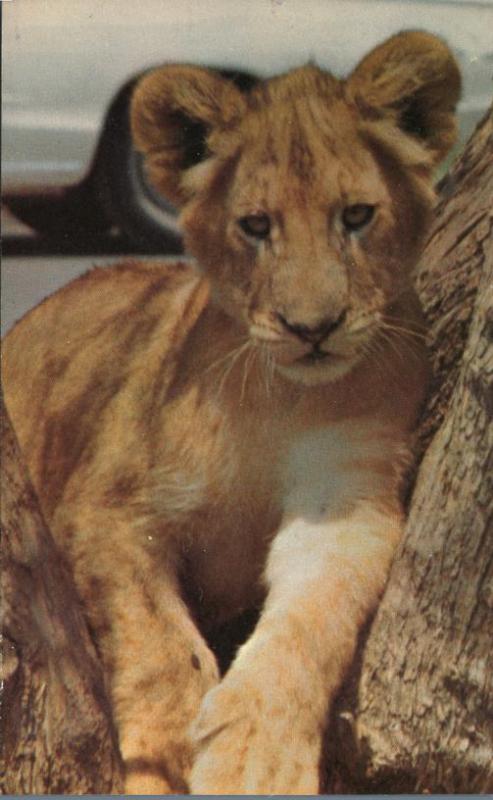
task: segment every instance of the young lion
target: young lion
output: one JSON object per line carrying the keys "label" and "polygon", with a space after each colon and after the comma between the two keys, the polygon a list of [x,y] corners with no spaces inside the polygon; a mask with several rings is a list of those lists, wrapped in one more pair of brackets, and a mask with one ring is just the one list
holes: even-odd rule
{"label": "young lion", "polygon": [[[192,66],[167,66],[143,77],[134,94],[132,113],[134,137],[155,183],[180,206],[186,244],[197,263],[130,263],[89,272],[41,304],[14,328],[4,346],[4,378],[8,405],[46,517],[70,564],[104,663],[130,793],[317,793],[322,735],[329,705],[353,656],[358,630],[380,596],[403,524],[399,492],[412,429],[425,388],[428,364],[420,341],[420,311],[409,277],[422,243],[433,202],[432,170],[454,141],[454,109],[461,85],[457,66],[446,45],[424,32],[398,33],[369,54],[344,82],[311,65],[259,84],[246,93],[215,72]],[[246,609],[263,603],[259,623],[222,680],[204,635]]]}

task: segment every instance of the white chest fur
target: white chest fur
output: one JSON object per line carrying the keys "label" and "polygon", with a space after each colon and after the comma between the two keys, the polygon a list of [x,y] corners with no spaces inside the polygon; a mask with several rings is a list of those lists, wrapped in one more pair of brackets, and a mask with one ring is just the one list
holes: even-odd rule
{"label": "white chest fur", "polygon": [[350,420],[304,432],[295,437],[290,445],[284,467],[284,508],[287,516],[300,516],[313,521],[324,518],[329,514],[334,515],[342,513],[361,499],[377,496],[385,491],[385,464],[390,465],[402,455],[402,443],[389,428],[370,420],[356,421]]}

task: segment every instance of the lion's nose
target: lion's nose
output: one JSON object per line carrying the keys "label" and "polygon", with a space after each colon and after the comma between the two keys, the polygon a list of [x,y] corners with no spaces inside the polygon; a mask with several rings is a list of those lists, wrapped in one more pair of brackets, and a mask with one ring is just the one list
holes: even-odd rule
{"label": "lion's nose", "polygon": [[282,314],[278,313],[277,318],[288,331],[294,334],[303,340],[314,344],[322,341],[342,325],[346,317],[346,310],[343,310],[336,319],[331,318],[327,318],[315,326],[309,326],[305,324],[297,322],[293,322],[287,319]]}

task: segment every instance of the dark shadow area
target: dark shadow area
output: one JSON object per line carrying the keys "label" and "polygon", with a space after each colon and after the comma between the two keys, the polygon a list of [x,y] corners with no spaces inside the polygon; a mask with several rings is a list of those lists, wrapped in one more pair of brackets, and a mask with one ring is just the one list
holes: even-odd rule
{"label": "dark shadow area", "polygon": [[175,255],[183,252],[181,241],[176,235],[170,236],[164,228],[158,235],[133,237],[121,233],[117,225],[113,224],[100,208],[93,188],[86,182],[74,188],[63,190],[47,190],[41,194],[12,196],[6,194],[2,199],[2,203],[7,212],[5,225],[2,217],[2,251],[4,256],[21,256],[70,255],[76,256],[95,255]]}
{"label": "dark shadow area", "polygon": [[223,624],[207,635],[207,640],[210,647],[217,659],[221,674],[226,672],[234,658],[237,650],[249,637],[253,631],[257,623],[260,612],[258,609],[251,609],[244,612],[239,616]]}
{"label": "dark shadow area", "polygon": [[136,245],[119,234],[104,234],[100,236],[80,237],[75,238],[69,236],[51,237],[36,235],[7,235],[2,237],[2,253],[4,257],[26,256],[71,255],[75,256],[98,255],[119,255],[123,257],[136,255],[140,256],[151,255],[160,255],[165,256],[179,254],[184,251],[163,240],[161,248],[150,246],[148,248]]}

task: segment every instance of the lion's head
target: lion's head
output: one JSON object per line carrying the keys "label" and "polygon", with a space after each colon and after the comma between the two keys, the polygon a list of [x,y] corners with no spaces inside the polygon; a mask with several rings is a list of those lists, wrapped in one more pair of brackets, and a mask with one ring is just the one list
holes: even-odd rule
{"label": "lion's head", "polygon": [[432,172],[455,140],[454,109],[460,93],[460,75],[454,58],[442,40],[423,32],[399,33],[370,53],[344,81],[310,65],[258,84],[246,94],[221,75],[200,67],[168,65],[143,77],[133,96],[132,123],[136,145],[145,155],[151,180],[180,207],[186,246],[209,276],[215,301],[263,347],[268,348],[280,369],[289,377],[308,382],[326,381],[345,373],[367,351],[379,330],[398,312],[400,299],[410,292],[410,269],[416,261],[433,204]]}

